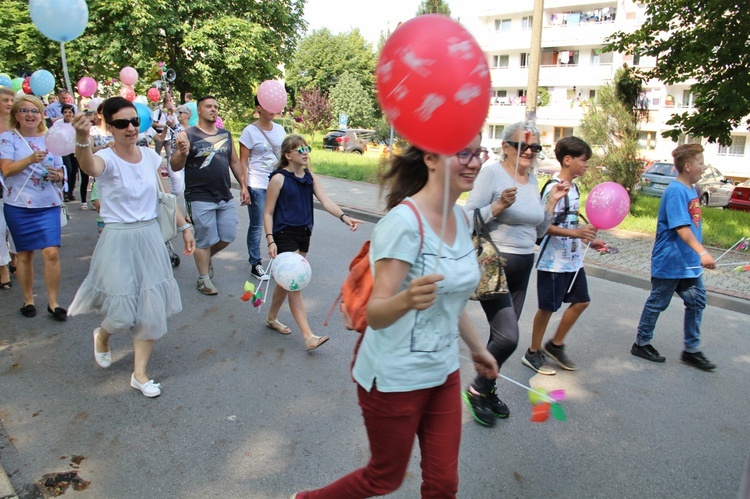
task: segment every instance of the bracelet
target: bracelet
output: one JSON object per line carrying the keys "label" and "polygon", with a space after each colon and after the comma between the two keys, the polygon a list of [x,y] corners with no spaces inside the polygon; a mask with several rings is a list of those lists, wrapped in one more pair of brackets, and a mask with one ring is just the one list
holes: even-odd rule
{"label": "bracelet", "polygon": [[90,140],[86,143],[79,143],[77,140],[75,143],[76,147],[85,148],[89,147],[92,145],[92,141]]}
{"label": "bracelet", "polygon": [[275,241],[270,241],[272,242],[268,243],[268,247],[270,247],[270,245],[275,244],[276,244]]}
{"label": "bracelet", "polygon": [[709,251],[705,250],[704,251],[698,254],[699,258],[707,254],[709,253],[707,252]]}
{"label": "bracelet", "polygon": [[342,213],[339,218],[342,222],[344,222],[343,219],[344,216],[349,216],[345,213]]}
{"label": "bracelet", "polygon": [[183,232],[186,230],[191,228],[191,225],[188,223],[186,223],[186,224],[178,228],[179,232]]}
{"label": "bracelet", "polygon": [[274,234],[270,233],[265,235],[266,237],[270,236],[274,236],[272,235]]}

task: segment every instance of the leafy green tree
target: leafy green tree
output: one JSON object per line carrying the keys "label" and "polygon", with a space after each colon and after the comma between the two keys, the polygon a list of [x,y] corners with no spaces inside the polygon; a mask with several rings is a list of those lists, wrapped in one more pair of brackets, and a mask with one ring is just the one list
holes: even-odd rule
{"label": "leafy green tree", "polygon": [[[627,97],[618,93],[622,79],[627,79],[627,70],[619,69],[615,75],[614,82],[599,89],[596,102],[589,102],[580,126],[582,138],[592,145],[594,155],[589,164],[605,166],[611,180],[626,188],[632,201],[635,196],[635,186],[640,177],[641,165],[638,159],[638,141],[639,135],[638,116],[631,105],[627,103]],[[583,182],[598,183],[599,172],[594,168],[590,168]]]}
{"label": "leafy green tree", "polygon": [[427,14],[441,14],[449,16],[451,15],[450,7],[442,0],[423,0],[420,5],[418,9],[416,14],[417,16]]}
{"label": "leafy green tree", "polygon": [[334,119],[331,104],[326,95],[318,89],[302,90],[297,100],[297,105],[302,114],[301,115],[302,120],[301,127],[304,132],[311,134],[311,142],[314,142],[316,132],[324,130],[332,125]]}
{"label": "leafy green tree", "polygon": [[356,77],[347,72],[341,75],[337,84],[330,92],[330,97],[334,114],[346,113],[349,117],[349,127],[356,128],[371,128],[375,123],[374,103],[372,98],[359,82]]}
{"label": "leafy green tree", "polygon": [[656,78],[670,85],[695,79],[696,83],[691,85],[696,111],[676,114],[666,123],[675,127],[662,135],[676,141],[681,133],[702,137],[727,145],[731,143],[731,130],[735,127],[748,124],[746,118],[750,113],[750,61],[747,44],[750,37],[750,23],[747,3],[734,0],[651,0],[646,3],[645,21],[639,29],[631,33],[617,32],[608,39],[606,50],[657,57],[655,68],[639,73],[642,80]]}
{"label": "leafy green tree", "polygon": [[[90,20],[84,35],[66,44],[70,72],[73,83],[83,76],[91,76],[100,81],[118,77],[119,69],[128,65],[137,68],[140,78],[135,90],[142,94],[158,77],[157,61],[163,61],[178,74],[174,86],[182,92],[190,91],[196,96],[209,93],[218,97],[223,105],[222,116],[234,109],[252,108],[255,87],[263,80],[280,76],[279,64],[289,62],[305,24],[303,18],[304,0],[277,0],[270,2],[231,0],[218,5],[214,0],[183,0],[177,3],[166,0],[89,0]],[[5,0],[0,17],[0,69],[7,72],[32,71],[42,68],[52,71],[62,83],[59,44],[42,36],[31,22],[28,11],[28,2],[21,0]]]}
{"label": "leafy green tree", "polygon": [[325,28],[313,32],[300,41],[299,46],[290,64],[286,66],[286,83],[297,92],[303,89],[317,88],[323,93],[330,93],[331,89],[338,83],[341,76],[347,71],[373,98],[374,94],[374,75],[377,59],[371,44],[365,40],[357,28],[348,33],[335,35]]}

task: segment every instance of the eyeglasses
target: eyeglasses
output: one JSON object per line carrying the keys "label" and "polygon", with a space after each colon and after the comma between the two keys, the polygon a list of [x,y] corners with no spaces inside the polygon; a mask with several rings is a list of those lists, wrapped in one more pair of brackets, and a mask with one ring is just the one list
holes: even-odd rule
{"label": "eyeglasses", "polygon": [[513,147],[518,150],[522,153],[528,149],[529,149],[534,153],[538,153],[542,151],[542,145],[538,143],[529,144],[522,142],[506,141],[505,143]]}
{"label": "eyeglasses", "polygon": [[483,148],[477,149],[475,152],[467,148],[455,154],[457,158],[460,165],[469,165],[474,157],[476,157],[481,165],[488,160],[489,156],[488,150]]}
{"label": "eyeglasses", "polygon": [[117,129],[123,130],[128,128],[128,126],[132,124],[137,130],[140,127],[141,121],[139,117],[135,117],[130,119],[117,119],[110,121],[109,125]]}
{"label": "eyeglasses", "polygon": [[296,149],[296,151],[300,154],[304,154],[309,153],[311,152],[311,148],[308,146],[304,146]]}
{"label": "eyeglasses", "polygon": [[30,109],[26,108],[21,108],[16,111],[22,114],[30,114],[34,115],[41,114],[39,110],[35,108]]}

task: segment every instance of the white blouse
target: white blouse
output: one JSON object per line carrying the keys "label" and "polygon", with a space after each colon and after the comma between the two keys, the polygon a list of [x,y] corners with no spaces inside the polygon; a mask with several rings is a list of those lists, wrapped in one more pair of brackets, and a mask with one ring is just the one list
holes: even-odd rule
{"label": "white blouse", "polygon": [[157,169],[161,162],[161,157],[152,149],[141,147],[142,157],[140,163],[130,163],[117,156],[114,150],[110,148],[100,150],[95,155],[104,159],[105,165],[103,173],[96,179],[100,205],[100,215],[105,224],[112,223],[130,223],[150,220],[156,218],[158,201],[157,192]]}

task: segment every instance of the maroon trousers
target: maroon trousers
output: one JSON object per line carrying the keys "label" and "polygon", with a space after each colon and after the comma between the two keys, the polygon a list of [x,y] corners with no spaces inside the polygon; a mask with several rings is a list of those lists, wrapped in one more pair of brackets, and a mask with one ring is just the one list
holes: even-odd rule
{"label": "maroon trousers", "polygon": [[419,439],[422,475],[421,498],[455,498],[458,486],[458,457],[460,442],[461,424],[460,377],[458,371],[454,371],[442,386],[409,392],[391,393],[379,392],[374,386],[370,393],[358,385],[358,397],[370,443],[371,457],[367,465],[343,477],[322,489],[298,493],[297,499],[358,499],[388,494],[399,488],[405,475],[410,458],[415,435]]}

